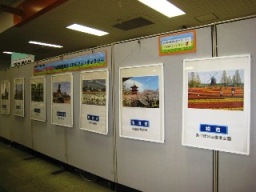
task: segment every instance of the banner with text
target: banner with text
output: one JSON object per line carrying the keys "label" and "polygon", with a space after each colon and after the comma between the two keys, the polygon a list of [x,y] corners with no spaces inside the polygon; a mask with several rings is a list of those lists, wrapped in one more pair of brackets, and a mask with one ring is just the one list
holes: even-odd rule
{"label": "banner with text", "polygon": [[104,52],[98,52],[85,55],[73,58],[60,60],[48,63],[42,64],[38,64],[34,66],[34,75],[41,75],[59,73],[74,71],[103,67],[107,66],[107,55],[106,51],[102,51]]}

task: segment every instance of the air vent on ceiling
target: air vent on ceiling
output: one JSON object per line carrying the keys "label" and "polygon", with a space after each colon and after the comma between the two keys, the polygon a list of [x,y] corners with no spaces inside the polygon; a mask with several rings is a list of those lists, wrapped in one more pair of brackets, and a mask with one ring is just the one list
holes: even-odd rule
{"label": "air vent on ceiling", "polygon": [[153,24],[154,23],[142,17],[137,17],[139,18],[135,18],[121,23],[114,25],[113,26],[113,27],[126,31],[145,26]]}

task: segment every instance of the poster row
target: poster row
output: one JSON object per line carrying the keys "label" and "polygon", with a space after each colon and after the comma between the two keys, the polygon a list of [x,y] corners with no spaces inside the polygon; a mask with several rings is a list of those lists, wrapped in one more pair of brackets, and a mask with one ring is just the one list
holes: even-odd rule
{"label": "poster row", "polygon": [[[238,55],[232,56],[211,58],[193,59],[185,59],[183,62],[183,96],[182,127],[181,131],[182,135],[182,145],[242,154],[249,154],[250,128],[250,55]],[[119,135],[122,137],[155,142],[164,143],[165,136],[164,115],[164,87],[163,64],[154,64],[150,65],[123,67],[119,67],[119,106],[118,110],[119,118]],[[103,134],[108,134],[109,73],[108,70],[81,71],[80,78],[80,128],[86,130]],[[73,76],[71,72],[51,76],[51,123],[62,126],[73,127]],[[31,119],[42,121],[46,121],[46,85],[44,76],[37,76],[30,79],[31,100],[30,109],[30,113]],[[24,117],[24,78],[18,78],[14,80],[14,114],[18,116]],[[10,114],[10,81],[1,81],[1,114]]]}

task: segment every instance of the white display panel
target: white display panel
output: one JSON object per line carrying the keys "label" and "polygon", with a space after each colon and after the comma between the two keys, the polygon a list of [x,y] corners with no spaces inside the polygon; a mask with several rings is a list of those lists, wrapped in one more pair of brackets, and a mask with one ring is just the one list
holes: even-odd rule
{"label": "white display panel", "polygon": [[164,142],[164,95],[163,72],[163,64],[156,64],[154,65],[150,65],[130,67],[121,67],[119,70],[119,89],[120,99],[119,103],[120,109],[119,119],[120,125],[120,137],[124,137],[129,138],[162,143]]}
{"label": "white display panel", "polygon": [[24,115],[24,78],[18,78],[14,79],[14,115],[22,117],[24,117],[25,113]]}
{"label": "white display panel", "polygon": [[31,77],[30,82],[31,104],[30,102],[30,117],[31,119],[45,122],[46,120],[46,88],[45,77],[43,76],[39,76],[35,77]]}
{"label": "white display panel", "polygon": [[80,104],[81,108],[80,117],[80,129],[98,133],[103,134],[108,134],[108,111],[109,79],[109,75],[108,70],[96,70],[92,71],[81,72],[81,76],[80,81],[81,84],[80,89],[81,94],[80,95]]}
{"label": "white display panel", "polygon": [[5,80],[7,81],[2,81],[1,84],[1,98],[0,102],[1,100],[0,106],[1,104],[1,114],[5,114],[6,115],[10,114],[10,81],[9,81]]}
{"label": "white display panel", "polygon": [[69,127],[73,127],[73,77],[72,73],[65,73],[63,74],[53,75],[51,78],[51,112],[52,110],[51,118],[52,124]]}
{"label": "white display panel", "polygon": [[183,145],[234,153],[245,154],[249,155],[250,127],[250,55],[239,55],[235,56],[220,57],[199,59],[184,60],[183,65],[183,122],[182,143]]}

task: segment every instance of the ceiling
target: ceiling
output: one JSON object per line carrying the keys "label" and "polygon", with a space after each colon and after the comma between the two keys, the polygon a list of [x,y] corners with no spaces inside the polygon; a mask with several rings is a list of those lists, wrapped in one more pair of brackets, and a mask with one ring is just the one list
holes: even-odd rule
{"label": "ceiling", "polygon": [[[6,51],[10,51],[35,55],[35,60],[40,60],[80,50],[108,44],[121,41],[149,35],[162,33],[180,29],[193,27],[236,18],[254,15],[256,14],[256,0],[168,0],[185,12],[185,15],[169,18],[147,7],[136,0],[69,0],[51,10],[20,26],[13,26],[0,34],[0,68],[10,67],[11,56],[1,52]],[[99,37],[66,29],[66,26],[75,23],[82,24],[109,32],[108,35]],[[50,43],[63,45],[62,49],[51,48],[28,44],[28,40],[40,41]],[[12,0],[0,0],[0,4],[11,5],[18,1]],[[142,18],[148,20],[152,24],[140,27],[132,24],[143,24]],[[124,25],[125,30],[114,27],[115,25],[118,26],[129,20],[135,21]],[[0,20],[0,28],[3,21]],[[130,27],[138,27],[129,30]],[[0,14],[7,14],[0,11]],[[137,20],[134,18],[141,18]]]}

